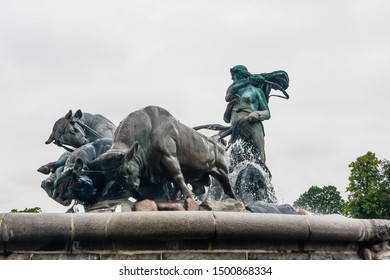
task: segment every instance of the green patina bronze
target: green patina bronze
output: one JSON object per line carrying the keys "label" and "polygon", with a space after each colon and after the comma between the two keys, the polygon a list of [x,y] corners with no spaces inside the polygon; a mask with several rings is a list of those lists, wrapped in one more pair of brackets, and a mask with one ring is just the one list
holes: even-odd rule
{"label": "green patina bronze", "polygon": [[[272,89],[282,91],[280,97],[288,99],[287,89],[289,81],[287,73],[283,71],[259,74],[251,74],[245,66],[237,65],[230,70],[233,82],[228,88],[225,99],[229,102],[223,119],[232,126],[212,125],[204,125],[192,129],[179,122],[164,109],[156,106],[149,106],[129,114],[115,131],[115,125],[102,116],[83,113],[79,110],[74,114],[70,111],[55,123],[50,137],[45,144],[54,143],[62,147],[70,146],[69,151],[61,156],[58,160],[42,166],[37,171],[50,176],[40,184],[50,197],[63,205],[82,204],[87,209],[94,209],[96,205],[115,203],[114,201],[131,197],[136,200],[177,200],[179,192],[187,200],[196,196],[217,200],[223,196],[240,200],[247,205],[256,202],[275,203],[272,186],[269,186],[271,175],[265,164],[264,135],[263,121],[271,117],[268,103]],[[231,133],[230,144],[241,139],[243,144],[236,150],[221,145],[216,139],[222,140]],[[193,130],[204,128],[221,131],[214,137],[206,137]],[[207,194],[205,186],[210,186],[211,191],[222,187],[221,195]],[[228,173],[237,174],[233,187]],[[264,204],[255,206],[264,208]],[[226,154],[230,156],[228,163]],[[210,176],[217,180],[211,181]],[[186,185],[191,184],[192,189]]]}
{"label": "green patina bronze", "polygon": [[258,155],[261,161],[265,164],[264,136],[265,135],[262,121],[270,119],[271,115],[268,103],[270,96],[271,89],[281,90],[284,96],[272,95],[288,99],[290,95],[284,90],[288,88],[289,80],[288,74],[283,71],[276,71],[271,73],[255,74],[251,74],[245,66],[241,65],[237,65],[230,69],[233,82],[227,90],[225,99],[228,103],[224,116],[224,121],[231,124],[233,128],[231,142],[241,139],[252,147]]}

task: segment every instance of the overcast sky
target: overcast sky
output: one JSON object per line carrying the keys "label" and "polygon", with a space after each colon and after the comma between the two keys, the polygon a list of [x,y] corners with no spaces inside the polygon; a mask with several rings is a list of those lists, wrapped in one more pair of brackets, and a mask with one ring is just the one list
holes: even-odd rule
{"label": "overcast sky", "polygon": [[252,1],[246,0],[224,1],[144,1],[34,1],[0,1],[0,83],[1,103],[0,212],[39,206],[47,212],[64,212],[66,208],[55,202],[39,187],[46,176],[36,171],[41,165],[58,158],[62,152],[58,146],[45,144],[55,121],[66,114],[69,109],[102,114],[117,124],[131,112],[149,105],[158,105],[165,108],[183,123],[192,126],[209,123],[224,123],[222,118],[226,104],[224,98],[227,87],[231,84],[229,69],[236,64],[246,65],[252,74],[284,70],[290,75],[289,100],[270,98],[271,119],[265,122],[267,164],[273,175],[273,183],[280,203],[291,203],[311,186],[335,185],[346,198],[350,162],[370,151],[375,152],[379,159],[390,158],[390,106],[389,86],[390,58],[390,2],[385,0],[349,1]]}

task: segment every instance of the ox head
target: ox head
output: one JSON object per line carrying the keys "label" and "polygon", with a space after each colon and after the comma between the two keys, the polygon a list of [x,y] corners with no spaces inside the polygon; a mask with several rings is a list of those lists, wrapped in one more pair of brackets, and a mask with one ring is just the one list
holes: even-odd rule
{"label": "ox head", "polygon": [[48,140],[44,143],[49,144],[53,142],[58,145],[66,145],[71,146],[77,148],[89,142],[87,138],[84,129],[77,123],[83,121],[81,120],[83,113],[82,115],[81,109],[77,111],[73,117],[71,109],[65,116],[61,118],[54,124],[52,132]]}
{"label": "ox head", "polygon": [[138,142],[135,142],[130,148],[122,151],[112,149],[108,151],[89,163],[88,165],[91,169],[103,171],[106,177],[116,182],[122,187],[127,190],[131,191],[138,188],[140,184],[140,165],[137,163],[136,158],[137,153],[139,153],[140,149]]}
{"label": "ox head", "polygon": [[69,206],[74,198],[75,199],[85,204],[89,204],[90,202],[95,200],[97,191],[95,187],[92,179],[88,176],[83,174],[82,172],[84,169],[84,163],[79,157],[73,167],[66,170],[60,174],[55,182],[55,187],[57,194],[55,200],[62,204],[62,205]]}

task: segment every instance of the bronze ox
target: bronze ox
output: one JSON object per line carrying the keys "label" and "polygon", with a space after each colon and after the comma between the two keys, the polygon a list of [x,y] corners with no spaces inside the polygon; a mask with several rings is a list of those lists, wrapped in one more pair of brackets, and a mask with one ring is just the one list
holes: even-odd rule
{"label": "bronze ox", "polygon": [[109,179],[100,171],[96,171],[89,168],[89,163],[100,155],[109,150],[112,144],[112,139],[104,138],[88,143],[61,157],[58,163],[63,162],[62,166],[56,169],[50,178],[42,182],[41,186],[52,199],[65,206],[69,206],[74,199],[77,204],[82,204],[87,209],[96,203],[102,201],[120,199],[125,199],[132,197],[138,200],[150,199],[159,200],[174,198],[175,193],[172,186],[165,184],[158,188],[151,186],[143,186],[132,192],[124,188],[117,183]]}
{"label": "bronze ox", "polygon": [[210,175],[217,179],[222,186],[225,193],[232,198],[236,198],[228,178],[228,168],[226,160],[224,147],[215,141],[178,122],[169,112],[162,108],[154,106],[148,106],[129,115],[121,122],[115,133],[112,148],[88,164],[90,168],[103,171],[107,177],[131,191],[144,184],[150,184],[161,186],[168,181],[172,182],[184,197],[193,197],[193,194],[186,184],[208,184]]}
{"label": "bronze ox", "polygon": [[45,143],[49,144],[53,142],[60,146],[65,145],[78,148],[87,143],[93,142],[98,139],[103,138],[112,138],[116,127],[113,123],[102,115],[96,114],[83,113],[81,110],[77,110],[73,116],[71,109],[65,116],[57,120],[48,139]]}
{"label": "bronze ox", "polygon": [[87,143],[70,154],[65,163],[63,171],[58,174],[52,189],[46,189],[47,193],[56,201],[65,206],[69,206],[73,199],[82,204],[87,208],[94,203],[104,200],[111,199],[128,198],[130,193],[114,182],[109,180],[100,172],[94,172],[88,169],[88,162],[89,162],[105,152],[112,146],[112,139],[102,138],[91,143]]}
{"label": "bronze ox", "polygon": [[57,120],[54,125],[48,140],[44,143],[49,144],[53,142],[58,145],[65,148],[68,152],[63,154],[59,159],[53,162],[50,162],[40,167],[38,171],[44,174],[54,173],[58,168],[64,165],[69,155],[69,152],[73,152],[73,150],[65,146],[70,146],[74,148],[78,148],[85,144],[90,143],[102,138],[112,139],[116,126],[109,120],[103,116],[98,114],[83,113],[81,110],[77,110],[73,116],[71,109],[65,116]]}
{"label": "bronze ox", "polygon": [[46,164],[40,167],[38,171],[44,174],[51,174],[41,183],[41,187],[47,192],[49,196],[53,198],[57,195],[55,183],[59,174],[63,171],[66,162],[68,158],[74,150],[63,145],[70,146],[77,149],[88,143],[93,142],[102,138],[108,138],[112,139],[116,126],[108,119],[98,114],[83,113],[81,110],[77,110],[73,116],[71,109],[65,116],[57,120],[54,125],[49,138],[45,143],[48,144],[53,142],[59,146],[64,147],[68,152],[63,153],[58,160]]}

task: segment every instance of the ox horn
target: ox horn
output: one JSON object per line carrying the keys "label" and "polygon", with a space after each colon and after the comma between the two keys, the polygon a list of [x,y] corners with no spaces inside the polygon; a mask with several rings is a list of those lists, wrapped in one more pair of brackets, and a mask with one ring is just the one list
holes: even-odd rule
{"label": "ox horn", "polygon": [[49,137],[49,138],[45,143],[45,144],[49,144],[53,142],[55,140],[54,135],[54,133],[52,132]]}
{"label": "ox horn", "polygon": [[75,118],[80,119],[82,118],[83,114],[81,110],[79,109],[75,112],[74,116]]}
{"label": "ox horn", "polygon": [[69,110],[69,111],[65,116],[66,119],[70,119],[72,116],[72,110]]}

